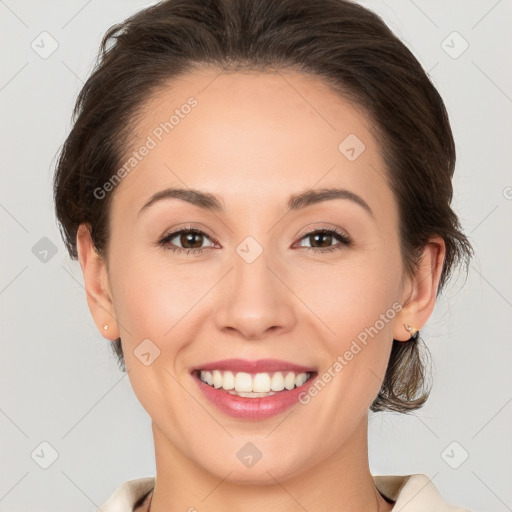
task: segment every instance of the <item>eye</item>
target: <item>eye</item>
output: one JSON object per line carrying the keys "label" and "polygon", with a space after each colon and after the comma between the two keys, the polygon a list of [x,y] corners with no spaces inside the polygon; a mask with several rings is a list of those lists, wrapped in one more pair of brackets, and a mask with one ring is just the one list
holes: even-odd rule
{"label": "eye", "polygon": [[[310,239],[310,245],[305,247],[308,251],[312,250],[316,252],[330,252],[341,249],[351,244],[351,239],[345,234],[334,228],[320,228],[308,233],[301,238],[301,240]],[[337,245],[331,246],[329,245],[334,239],[337,239],[341,242]]]}
{"label": "eye", "polygon": [[[177,253],[183,253],[195,255],[202,253],[209,247],[213,247],[213,244],[206,247],[201,247],[206,239],[211,240],[211,238],[202,231],[194,228],[183,228],[165,235],[158,243],[159,246]],[[319,228],[304,235],[300,240],[310,240],[310,246],[299,245],[299,247],[321,253],[326,252],[330,252],[341,249],[351,244],[351,239],[345,234],[334,228]],[[333,246],[331,245],[334,239],[340,240],[338,244]],[[177,243],[182,244],[182,247],[175,244]]]}
{"label": "eye", "polygon": [[[203,232],[197,229],[188,228],[184,228],[165,235],[158,243],[161,246],[168,250],[172,250],[173,252],[191,254],[198,254],[205,251],[206,248],[201,247],[205,239],[210,239],[210,237]],[[173,243],[175,239],[180,244],[184,245],[184,247],[180,247]]]}

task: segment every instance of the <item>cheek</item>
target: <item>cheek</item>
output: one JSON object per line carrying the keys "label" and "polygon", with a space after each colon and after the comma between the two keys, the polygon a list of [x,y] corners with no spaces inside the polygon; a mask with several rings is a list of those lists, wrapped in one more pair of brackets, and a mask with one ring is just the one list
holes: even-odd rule
{"label": "cheek", "polygon": [[[370,251],[363,256],[354,258],[344,266],[325,268],[323,274],[313,275],[309,272],[309,282],[314,284],[308,288],[304,287],[301,296],[309,303],[328,330],[327,335],[323,336],[326,352],[330,355],[323,369],[326,373],[326,380],[333,380],[333,389],[343,394],[350,403],[351,407],[360,408],[362,403],[371,399],[378,391],[385,373],[392,345],[394,323],[401,306],[398,302],[400,287],[401,264],[398,252],[391,249],[387,252],[380,250]],[[330,374],[337,375],[333,379]]]}
{"label": "cheek", "polygon": [[173,336],[173,331],[179,330],[181,320],[192,313],[194,307],[205,294],[213,283],[211,270],[202,272],[202,265],[171,265],[164,255],[138,255],[133,252],[128,257],[122,258],[122,262],[115,270],[114,279],[118,284],[115,297],[116,313],[124,331],[125,337],[134,343],[140,338],[153,338],[161,341],[167,336]]}
{"label": "cheek", "polygon": [[[393,305],[399,297],[400,286],[401,262],[395,250],[384,251],[375,249],[364,253],[354,254],[337,264],[305,268],[296,275],[297,293],[323,323],[330,332],[332,339],[345,340],[354,338],[378,322],[379,331],[392,331],[392,322],[387,322],[384,326],[379,320]],[[394,309],[389,313],[394,317]]]}
{"label": "cheek", "polygon": [[175,382],[181,361],[180,352],[184,350],[194,337],[191,321],[194,317],[194,307],[209,288],[208,277],[192,270],[192,266],[169,265],[168,260],[161,256],[157,257],[131,251],[126,257],[116,259],[119,263],[113,271],[113,279],[118,285],[115,289],[116,312],[120,326],[125,363],[133,390],[139,401],[151,417],[163,424],[169,420],[166,412],[180,410],[189,398]]}

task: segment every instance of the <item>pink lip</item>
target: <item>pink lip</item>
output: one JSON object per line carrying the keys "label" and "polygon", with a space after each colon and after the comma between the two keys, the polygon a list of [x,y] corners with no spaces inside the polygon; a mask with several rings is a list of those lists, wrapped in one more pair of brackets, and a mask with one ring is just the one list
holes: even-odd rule
{"label": "pink lip", "polygon": [[299,373],[307,372],[311,373],[316,372],[314,368],[307,367],[280,360],[272,359],[262,359],[254,361],[239,359],[225,359],[195,367],[190,371],[205,370],[220,370],[225,371],[254,373],[271,372],[279,371],[283,370],[292,371]]}

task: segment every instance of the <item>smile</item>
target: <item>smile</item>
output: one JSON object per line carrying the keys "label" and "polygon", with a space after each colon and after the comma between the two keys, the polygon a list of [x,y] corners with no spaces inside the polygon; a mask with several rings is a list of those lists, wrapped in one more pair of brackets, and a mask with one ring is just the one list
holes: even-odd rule
{"label": "smile", "polygon": [[236,372],[216,370],[210,371],[203,370],[198,372],[201,381],[217,389],[221,388],[231,394],[244,397],[251,398],[266,396],[271,396],[278,392],[285,390],[291,390],[302,385],[311,377],[311,373],[307,372],[279,371],[270,373],[266,372],[253,374],[245,372]]}
{"label": "smile", "polygon": [[204,398],[221,412],[237,419],[250,420],[260,420],[282,413],[291,407],[300,404],[299,396],[306,391],[318,375],[317,369],[279,360],[264,359],[255,361],[236,359],[229,359],[201,365],[191,369],[191,375],[198,386]]}

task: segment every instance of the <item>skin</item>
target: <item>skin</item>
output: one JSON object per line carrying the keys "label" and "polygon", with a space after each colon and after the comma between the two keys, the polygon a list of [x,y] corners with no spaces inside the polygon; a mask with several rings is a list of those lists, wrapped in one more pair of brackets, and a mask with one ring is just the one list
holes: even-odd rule
{"label": "skin", "polygon": [[[111,213],[111,240],[106,260],[96,255],[86,224],[81,225],[76,239],[90,309],[99,331],[111,341],[121,335],[127,369],[135,394],[152,419],[157,471],[151,510],[231,510],[386,511],[392,509],[376,489],[369,469],[367,444],[368,409],[381,387],[394,338],[405,342],[411,337],[404,324],[422,328],[432,312],[445,253],[444,241],[436,236],[425,246],[423,259],[414,276],[405,275],[399,248],[397,203],[387,182],[386,169],[368,119],[358,109],[335,94],[316,77],[289,71],[220,73],[219,69],[202,68],[189,73],[151,97],[138,120],[134,140],[126,155],[141,147],[149,133],[192,95],[199,103],[115,188]],[[277,358],[326,371],[366,327],[372,326],[396,301],[403,307],[308,405],[297,404],[281,414],[262,421],[230,418],[204,399],[188,370],[192,367],[225,358]],[[225,211],[213,213],[178,199],[159,201],[138,216],[139,210],[154,193],[171,186],[196,188],[218,196]],[[286,211],[290,194],[331,186],[346,188],[362,197],[373,210],[373,217],[352,200],[331,199],[296,211]],[[176,246],[207,248],[196,256],[173,252],[157,244],[167,233],[185,226],[202,230],[206,235],[190,246],[178,236],[172,239]],[[317,252],[319,247],[340,246],[337,238],[318,243],[308,234],[314,229],[336,227],[351,237],[352,244],[330,252]],[[356,134],[367,148],[355,161],[349,161],[337,147],[350,134]],[[235,249],[249,235],[261,245],[263,253],[249,265]],[[150,338],[161,354],[147,367],[133,353],[142,340]],[[263,457],[250,469],[235,456],[248,441],[257,446]]]}

